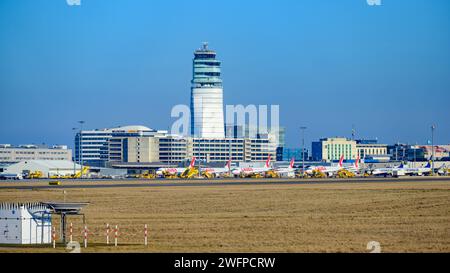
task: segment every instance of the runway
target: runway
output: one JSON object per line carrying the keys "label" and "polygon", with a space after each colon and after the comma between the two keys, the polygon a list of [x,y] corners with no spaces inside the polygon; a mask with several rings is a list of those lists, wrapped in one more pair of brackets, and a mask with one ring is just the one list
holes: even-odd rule
{"label": "runway", "polygon": [[48,182],[53,180],[33,180],[17,182],[0,182],[0,190],[14,189],[19,190],[46,189],[56,189],[107,188],[126,188],[149,187],[198,187],[211,186],[266,185],[285,185],[338,184],[349,183],[353,184],[358,183],[381,183],[390,182],[394,183],[413,182],[435,182],[450,181],[450,176],[444,177],[412,177],[390,178],[362,178],[340,179],[312,179],[290,178],[256,179],[196,179],[184,180],[180,179],[174,180],[161,179],[151,180],[125,180],[95,180],[89,179],[67,180],[60,180],[62,185],[49,185]]}

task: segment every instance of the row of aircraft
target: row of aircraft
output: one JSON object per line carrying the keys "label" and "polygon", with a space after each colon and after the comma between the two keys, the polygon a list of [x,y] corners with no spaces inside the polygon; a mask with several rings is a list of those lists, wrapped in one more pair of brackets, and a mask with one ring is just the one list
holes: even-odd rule
{"label": "row of aircraft", "polygon": [[[231,168],[231,159],[226,163],[224,167],[220,167],[216,168],[210,167],[201,168],[201,172],[206,172],[216,177],[222,176],[230,173],[235,176],[249,176],[257,174],[262,174],[271,171],[283,176],[294,176],[299,169],[294,168],[294,158],[292,158],[288,167],[274,168],[270,167],[271,156],[270,158],[270,154],[263,167],[239,167]],[[425,167],[409,167],[403,164],[398,166],[390,167],[377,168],[371,171],[371,174],[377,176],[391,176],[395,174],[398,175],[425,175],[432,172],[430,161]],[[361,170],[359,164],[360,159],[359,155],[352,165],[343,166],[344,155],[342,155],[337,165],[333,166],[317,165],[319,166],[310,166],[305,169],[305,173],[309,175],[313,174],[315,172],[321,172],[330,177],[334,176],[341,170],[346,170],[355,173],[360,173]],[[187,170],[194,168],[196,158],[193,157],[188,168],[161,168],[157,170],[156,174],[160,176],[171,175],[179,175]]]}
{"label": "row of aircraft", "polygon": [[431,162],[427,162],[429,163],[426,166],[422,167],[409,167],[404,165],[403,163],[398,166],[390,167],[378,168],[372,171],[372,175],[379,176],[386,176],[390,175],[391,176],[395,174],[393,173],[397,173],[397,175],[419,175],[419,176],[431,173],[432,171]]}
{"label": "row of aircraft", "polygon": [[[294,168],[294,158],[292,158],[288,167],[274,168],[270,167],[271,156],[269,155],[263,167],[239,167],[231,168],[231,160],[228,161],[224,167],[214,168],[207,167],[201,168],[201,172],[206,172],[216,177],[230,173],[236,176],[249,176],[257,174],[262,174],[271,171],[283,176],[294,176],[296,171],[300,169]],[[359,158],[350,166],[343,166],[344,155],[342,155],[337,166],[311,166],[305,169],[305,174],[310,174],[319,171],[330,177],[336,174],[340,170],[345,169],[355,173],[359,172]],[[179,175],[183,173],[188,169],[193,169],[197,158],[193,157],[188,168],[159,168],[156,173],[158,176],[171,175]]]}

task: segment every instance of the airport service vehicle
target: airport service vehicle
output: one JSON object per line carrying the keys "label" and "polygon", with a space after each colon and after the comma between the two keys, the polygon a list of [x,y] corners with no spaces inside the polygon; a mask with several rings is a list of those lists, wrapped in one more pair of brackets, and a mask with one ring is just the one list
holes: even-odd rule
{"label": "airport service vehicle", "polygon": [[329,177],[333,176],[335,174],[340,170],[343,168],[342,163],[344,159],[344,155],[342,155],[337,166],[322,166],[324,165],[316,166],[312,166],[308,167],[305,171],[306,174],[311,175],[316,172],[319,171],[325,174]]}
{"label": "airport service vehicle", "polygon": [[260,175],[272,169],[270,166],[271,156],[269,155],[264,167],[260,167],[256,168],[250,167],[236,168],[232,170],[232,174],[238,176],[247,176]]}
{"label": "airport service vehicle", "polygon": [[169,176],[180,175],[184,173],[185,171],[189,169],[189,170],[193,168],[195,163],[196,158],[194,157],[193,156],[190,165],[186,168],[159,168],[156,172],[157,175],[162,176]]}
{"label": "airport service vehicle", "polygon": [[226,164],[224,167],[220,168],[211,168],[205,167],[207,168],[201,168],[201,173],[204,173],[206,176],[211,175],[215,177],[222,175],[223,175],[229,172],[231,167],[231,158]]}
{"label": "airport service vehicle", "polygon": [[290,176],[294,177],[295,175],[294,160],[295,162],[294,158],[292,158],[288,167],[286,168],[278,168],[274,170],[276,174],[277,174],[281,176],[285,175],[286,176]]}

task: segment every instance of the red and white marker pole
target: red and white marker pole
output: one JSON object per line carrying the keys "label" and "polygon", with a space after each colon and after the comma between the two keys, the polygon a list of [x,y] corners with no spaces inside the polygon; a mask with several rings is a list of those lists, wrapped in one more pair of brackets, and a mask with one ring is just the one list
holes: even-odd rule
{"label": "red and white marker pole", "polygon": [[115,229],[115,245],[117,248],[118,234],[118,227],[116,224]]}
{"label": "red and white marker pole", "polygon": [[84,226],[84,247],[87,248],[87,237],[88,235],[87,226]]}
{"label": "red and white marker pole", "polygon": [[56,248],[56,232],[55,227],[53,227],[52,234],[53,248]]}
{"label": "red and white marker pole", "polygon": [[144,227],[144,245],[147,246],[148,242],[148,237],[147,239],[148,235],[147,224],[145,224]]}
{"label": "red and white marker pole", "polygon": [[110,227],[108,223],[106,226],[106,244],[109,245],[109,239]]}
{"label": "red and white marker pole", "polygon": [[73,225],[74,224],[70,223],[69,231],[70,241],[71,243],[73,240]]}

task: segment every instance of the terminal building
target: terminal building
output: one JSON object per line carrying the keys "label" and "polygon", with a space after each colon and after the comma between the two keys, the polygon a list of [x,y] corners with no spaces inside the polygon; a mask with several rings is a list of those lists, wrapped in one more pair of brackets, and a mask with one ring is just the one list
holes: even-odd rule
{"label": "terminal building", "polygon": [[356,160],[357,156],[363,160],[368,159],[366,160],[384,161],[389,160],[388,149],[386,144],[379,144],[377,140],[366,140],[364,139],[356,140],[340,137],[335,137],[333,138],[324,138],[312,143],[312,160],[315,161],[331,162],[339,160],[342,155],[344,155],[344,160]]}
{"label": "terminal building", "polygon": [[332,138],[323,138],[318,141],[312,142],[312,160],[314,161],[331,162],[339,160],[342,155],[344,155],[344,160],[356,160],[357,154],[356,141],[341,137],[334,137]]}
{"label": "terminal building", "polygon": [[387,148],[392,160],[397,161],[412,161],[410,162],[419,161],[427,161],[431,159],[434,151],[434,156],[435,160],[448,160],[450,156],[450,145],[433,145],[435,146],[427,145],[411,145],[399,143],[393,145],[389,145]]}
{"label": "terminal building", "polygon": [[0,144],[0,163],[15,163],[26,160],[72,160],[72,150],[64,145],[56,145],[49,147],[34,145],[34,144],[14,146],[10,144]]}
{"label": "terminal building", "polygon": [[152,136],[166,136],[168,131],[157,131],[141,125],[132,125],[113,128],[80,131],[75,135],[75,150],[74,157],[75,161],[81,164],[85,164],[91,166],[105,167],[109,161],[121,161],[128,162],[128,157],[133,162],[150,162],[155,161],[155,151],[150,151],[151,143],[143,143]]}
{"label": "terminal building", "polygon": [[206,162],[226,162],[230,158],[235,162],[265,161],[270,154],[275,160],[277,143],[271,140],[270,135],[259,136],[255,138],[205,138],[185,137],[171,134],[163,130],[154,130],[144,126],[126,126],[111,129],[80,131],[75,138],[75,161],[91,166],[104,167],[113,163],[153,163],[176,164],[185,162],[194,156],[199,160]]}
{"label": "terminal building", "polygon": [[387,144],[380,144],[376,139],[372,140],[361,139],[356,141],[357,153],[362,160],[366,162],[383,162],[388,161],[390,160],[390,156],[388,153],[387,148]]}

